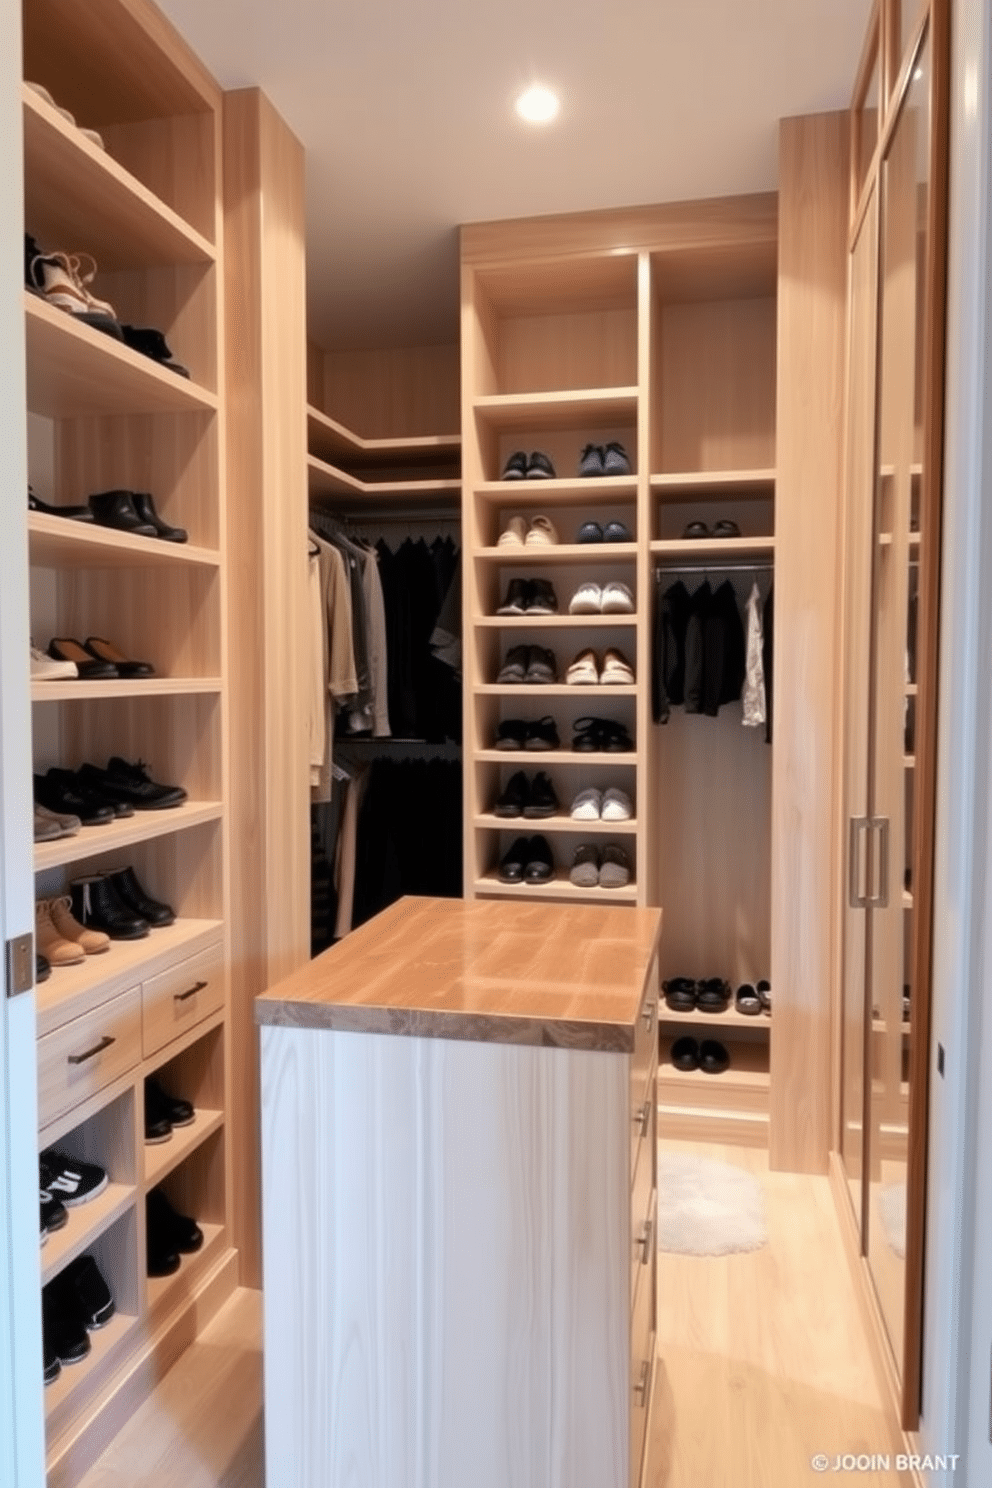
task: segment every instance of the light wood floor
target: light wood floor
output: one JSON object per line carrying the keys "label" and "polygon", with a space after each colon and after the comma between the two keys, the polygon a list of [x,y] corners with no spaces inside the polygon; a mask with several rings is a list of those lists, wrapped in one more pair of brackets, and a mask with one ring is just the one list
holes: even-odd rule
{"label": "light wood floor", "polygon": [[[812,1472],[811,1455],[896,1454],[903,1446],[887,1420],[850,1278],[827,1178],[768,1173],[766,1152],[755,1149],[669,1142],[665,1146],[745,1167],[759,1177],[765,1191],[770,1239],[767,1247],[751,1254],[721,1258],[659,1256],[659,1364],[652,1416],[647,1488],[802,1488],[830,1476]],[[260,1295],[239,1290],[80,1484],[80,1488],[264,1488]],[[911,1488],[911,1479],[893,1472],[857,1472],[857,1482],[869,1488]]]}
{"label": "light wood floor", "polygon": [[238,1289],[191,1347],[184,1354],[84,1478],[78,1488],[264,1488],[264,1448],[262,1418],[262,1313],[260,1292]]}
{"label": "light wood floor", "polygon": [[865,1488],[910,1488],[912,1477],[894,1472],[895,1456],[906,1447],[887,1417],[852,1284],[827,1177],[769,1173],[765,1150],[670,1142],[662,1150],[681,1150],[746,1168],[760,1178],[765,1194],[770,1243],[758,1252],[714,1259],[659,1254],[658,1377],[653,1404],[648,1488],[796,1488],[842,1474],[813,1472],[810,1459],[817,1453],[836,1456],[892,1454],[893,1471],[859,1471],[852,1476]]}

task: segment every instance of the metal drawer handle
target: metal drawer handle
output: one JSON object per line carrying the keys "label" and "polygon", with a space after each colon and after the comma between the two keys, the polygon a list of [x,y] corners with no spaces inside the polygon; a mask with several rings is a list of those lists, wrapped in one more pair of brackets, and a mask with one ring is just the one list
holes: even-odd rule
{"label": "metal drawer handle", "polygon": [[646,1028],[650,1029],[653,1023],[656,1006],[656,1001],[653,999],[646,1002],[642,1013],[642,1017]]}
{"label": "metal drawer handle", "polygon": [[69,1064],[78,1065],[83,1063],[98,1055],[117,1041],[113,1036],[106,1035],[94,1046],[85,1052],[77,1054],[71,1054],[67,1057]]}
{"label": "metal drawer handle", "polygon": [[640,1367],[640,1377],[634,1388],[634,1395],[636,1404],[642,1407],[646,1404],[648,1383],[650,1374],[650,1360],[643,1360]]}
{"label": "metal drawer handle", "polygon": [[634,1122],[635,1126],[639,1126],[639,1135],[642,1137],[647,1133],[650,1120],[651,1108],[651,1104],[650,1100],[646,1100],[639,1109],[634,1117]]}
{"label": "metal drawer handle", "polygon": [[183,1002],[194,996],[200,991],[207,987],[208,982],[200,980],[183,993],[174,994],[174,1000],[178,1002]]}
{"label": "metal drawer handle", "polygon": [[640,1264],[647,1265],[651,1259],[652,1247],[653,1220],[649,1218],[645,1223],[644,1230],[638,1242],[641,1250]]}

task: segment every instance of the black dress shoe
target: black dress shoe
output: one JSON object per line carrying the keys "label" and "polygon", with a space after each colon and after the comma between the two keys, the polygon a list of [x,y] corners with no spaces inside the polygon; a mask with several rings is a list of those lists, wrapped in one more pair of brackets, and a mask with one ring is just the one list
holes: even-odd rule
{"label": "black dress shoe", "polygon": [[528,818],[545,818],[555,815],[559,810],[559,801],[550,778],[544,771],[537,773],[530,787],[529,798],[523,807],[523,815]]}
{"label": "black dress shoe", "polygon": [[108,878],[98,875],[74,881],[71,885],[73,915],[80,924],[103,931],[113,940],[133,940],[146,937],[150,929],[149,923],[121,902]]}
{"label": "black dress shoe", "polygon": [[78,676],[85,680],[113,680],[121,675],[116,665],[108,660],[98,657],[89,652],[74,638],[52,638],[47,649],[47,654],[57,660],[74,662]]}
{"label": "black dress shoe", "polygon": [[51,767],[45,776],[34,775],[33,779],[35,800],[49,810],[61,814],[70,814],[78,817],[83,825],[97,825],[109,823],[114,819],[114,809],[103,801],[97,799],[72,771]]}
{"label": "black dress shoe", "polygon": [[202,1230],[193,1218],[177,1213],[160,1187],[149,1191],[146,1201],[146,1222],[149,1275],[167,1275],[178,1269],[179,1257],[183,1254],[192,1254],[202,1248],[204,1238]]}
{"label": "black dress shoe", "polygon": [[195,1109],[192,1103],[186,1099],[169,1094],[154,1077],[146,1077],[145,1082],[145,1104],[146,1126],[150,1118],[164,1117],[168,1122],[170,1127],[184,1127],[192,1124],[195,1119]]}
{"label": "black dress shoe", "polygon": [[152,810],[170,808],[180,805],[186,798],[186,790],[179,786],[159,784],[151,779],[142,761],[131,764],[119,757],[111,757],[105,770],[90,777],[109,798],[126,801],[137,810]]}
{"label": "black dress shoe", "polygon": [[134,816],[134,808],[129,803],[107,791],[105,787],[105,772],[90,764],[84,763],[75,774],[78,789],[92,797],[96,802],[109,807],[116,818],[127,818]]}
{"label": "black dress shoe", "polygon": [[525,865],[528,860],[530,845],[530,839],[523,837],[518,837],[499,863],[498,874],[501,881],[508,883],[521,883],[523,879]]}
{"label": "black dress shoe", "polygon": [[146,327],[138,327],[123,323],[120,328],[124,342],[128,346],[187,379],[191,376],[189,370],[175,359],[167,343],[164,333],[156,328]]}
{"label": "black dress shoe", "polygon": [[154,899],[146,893],[137,877],[133,868],[129,866],[125,869],[110,873],[108,876],[118,896],[125,906],[144,919],[153,927],[158,928],[174,923],[176,916],[170,905]]}
{"label": "black dress shoe", "polygon": [[86,505],[80,505],[58,506],[47,503],[38,498],[29,485],[28,492],[28,506],[29,510],[76,521],[92,523],[94,519],[92,510]]}
{"label": "black dress shoe", "polygon": [[527,750],[538,751],[557,750],[560,746],[560,740],[554,719],[550,716],[546,716],[538,720],[526,723],[526,734],[523,747]]}
{"label": "black dress shoe", "polygon": [[83,644],[82,649],[96,661],[111,665],[115,668],[117,675],[126,679],[139,679],[155,676],[155,668],[148,662],[129,659],[113,644],[101,637],[91,636]]}
{"label": "black dress shoe", "polygon": [[525,808],[529,799],[529,791],[527,778],[523,771],[518,771],[510,779],[506,787],[497,800],[494,809],[494,816],[506,818],[518,817],[525,813]]}
{"label": "black dress shoe", "polygon": [[90,508],[97,523],[112,529],[137,535],[153,537],[157,535],[155,527],[150,523],[143,521],[135,508],[132,493],[124,489],[116,489],[90,495],[88,499]]}
{"label": "black dress shoe", "polygon": [[543,835],[537,835],[530,839],[524,871],[524,881],[531,884],[551,881],[554,875],[554,861],[550,846]]}
{"label": "black dress shoe", "polygon": [[134,507],[142,521],[152,526],[160,539],[177,543],[185,543],[188,539],[187,530],[180,527],[172,526],[164,521],[156,511],[152,495],[146,492],[133,492],[132,497]]}

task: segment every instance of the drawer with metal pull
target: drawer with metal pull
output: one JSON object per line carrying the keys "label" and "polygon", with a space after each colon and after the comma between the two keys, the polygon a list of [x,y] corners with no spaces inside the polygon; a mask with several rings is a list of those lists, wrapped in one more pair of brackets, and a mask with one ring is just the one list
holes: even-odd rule
{"label": "drawer with metal pull", "polygon": [[150,1057],[211,1013],[221,1008],[224,1002],[225,988],[222,942],[218,941],[142,984],[142,1046],[145,1057]]}
{"label": "drawer with metal pull", "polygon": [[[638,1485],[641,1480],[641,1470],[649,1405],[654,1373],[655,1333],[655,1270],[653,1265],[635,1267],[637,1283],[632,1309],[631,1326],[631,1378],[630,1447],[631,1485]],[[653,1202],[649,1214],[653,1233],[656,1209]]]}
{"label": "drawer with metal pull", "polygon": [[55,1118],[79,1104],[139,1063],[141,1056],[141,988],[136,986],[37,1040],[39,1127],[44,1128]]}
{"label": "drawer with metal pull", "polygon": [[656,1241],[654,1222],[654,1196],[656,1185],[655,1109],[652,1104],[649,1125],[638,1152],[631,1192],[631,1293],[632,1297],[639,1272],[652,1263]]}

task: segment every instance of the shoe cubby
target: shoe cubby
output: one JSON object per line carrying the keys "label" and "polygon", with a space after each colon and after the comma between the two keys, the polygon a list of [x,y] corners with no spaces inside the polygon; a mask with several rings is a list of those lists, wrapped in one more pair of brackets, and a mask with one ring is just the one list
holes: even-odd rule
{"label": "shoe cubby", "polygon": [[[767,1146],[770,1103],[770,1065],[767,1029],[752,1030],[732,1028],[718,1016],[701,1015],[697,1026],[672,1028],[666,1024],[664,1008],[661,1015],[658,1075],[658,1134],[660,1138],[717,1141],[741,1145]],[[701,1041],[714,1039],[725,1047],[731,1063],[722,1073],[676,1069],[670,1052],[677,1038],[687,1035]]]}
{"label": "shoe cubby", "polygon": [[109,1100],[103,1095],[90,1103],[82,1120],[78,1109],[58,1118],[43,1129],[39,1136],[40,1150],[54,1149],[88,1163],[97,1164],[107,1172],[108,1186],[85,1203],[67,1208],[68,1221],[63,1228],[50,1233],[40,1253],[42,1283],[46,1284],[74,1258],[93,1247],[98,1238],[137,1202],[139,1178],[136,1162],[135,1131],[135,1099],[133,1085],[127,1085]]}
{"label": "shoe cubby", "polygon": [[[621,626],[636,621],[637,597],[636,561],[632,555],[610,553],[613,544],[596,545],[598,554],[590,559],[585,552],[571,550],[562,555],[554,548],[543,550],[544,561],[520,561],[520,552],[503,550],[500,559],[481,562],[477,583],[480,613],[476,624],[487,621],[513,628],[528,624],[537,626],[566,621],[573,627],[589,624],[613,623]],[[517,616],[501,616],[497,612],[506,597],[509,584],[515,579],[529,582],[536,578],[547,580],[552,584],[559,608],[554,614],[529,613]],[[631,592],[634,602],[634,612],[617,611],[604,613],[570,614],[569,603],[582,585],[592,583],[601,586],[614,582],[624,583]]]}
{"label": "shoe cubby", "polygon": [[[164,1276],[145,1276],[145,1296],[149,1314],[154,1317],[184,1296],[190,1297],[198,1279],[216,1258],[224,1243],[226,1232],[226,1203],[225,1190],[226,1174],[224,1132],[220,1129],[211,1132],[159,1181],[146,1184],[146,1194],[152,1188],[160,1189],[176,1212],[196,1221],[203,1233],[203,1244],[198,1251],[181,1254],[179,1269]],[[147,1216],[143,1209],[141,1229],[147,1247]]]}
{"label": "shoe cubby", "polygon": [[663,251],[650,255],[651,280],[649,445],[651,474],[771,470],[775,464],[777,246],[773,238],[763,242],[756,237],[751,243],[711,249]]}
{"label": "shoe cubby", "polygon": [[[162,1048],[149,1059],[143,1074],[153,1076],[171,1097],[190,1101],[194,1108],[194,1119],[189,1125],[174,1127],[169,1138],[163,1142],[142,1142],[144,1191],[159,1184],[175,1169],[183,1164],[193,1152],[216,1133],[223,1124],[226,1101],[223,1028],[215,1022],[214,1026],[188,1033],[177,1048]],[[143,1087],[139,1092],[139,1099],[143,1099]],[[213,1213],[223,1212],[215,1206]]]}
{"label": "shoe cubby", "polygon": [[[567,829],[557,820],[515,818],[485,826],[476,832],[474,897],[484,897],[544,899],[628,904],[637,903],[636,856],[630,834],[616,829],[626,824],[612,824],[609,833],[587,833],[585,838]],[[630,863],[630,880],[626,885],[612,888],[601,885],[582,887],[572,883],[568,877],[576,849],[587,838],[601,851],[610,843],[623,849]],[[545,837],[553,857],[553,877],[543,882],[505,882],[499,878],[499,863],[518,838],[532,838],[536,836]],[[584,825],[569,822],[569,827]]]}
{"label": "shoe cubby", "polygon": [[[475,826],[510,832],[517,823],[521,834],[550,830],[595,836],[615,834],[628,838],[637,832],[637,805],[633,782],[634,767],[615,764],[616,756],[579,755],[564,763],[558,754],[529,751],[527,760],[522,752],[514,752],[506,763],[498,764],[490,760],[476,763],[476,795],[480,808],[475,818]],[[558,798],[560,808],[550,817],[502,817],[494,815],[494,807],[512,777],[522,771],[530,784],[538,773],[547,774]],[[631,799],[634,813],[630,819],[621,821],[572,819],[569,809],[576,796],[591,787],[604,791],[612,787],[621,790]],[[595,764],[597,758],[607,759],[609,763]]]}
{"label": "shoe cubby", "polygon": [[[477,561],[505,562],[512,557],[530,566],[549,550],[541,546],[499,546],[499,537],[507,529],[512,518],[521,516],[527,525],[536,513],[547,512],[556,527],[560,541],[555,546],[557,560],[594,561],[596,554],[609,557],[611,548],[626,556],[636,556],[637,513],[636,508],[636,477],[538,482],[490,483],[476,493],[474,515]],[[630,543],[578,543],[577,536],[581,525],[594,520],[602,526],[613,520],[624,523],[631,535]],[[512,485],[528,489],[513,491]]]}

